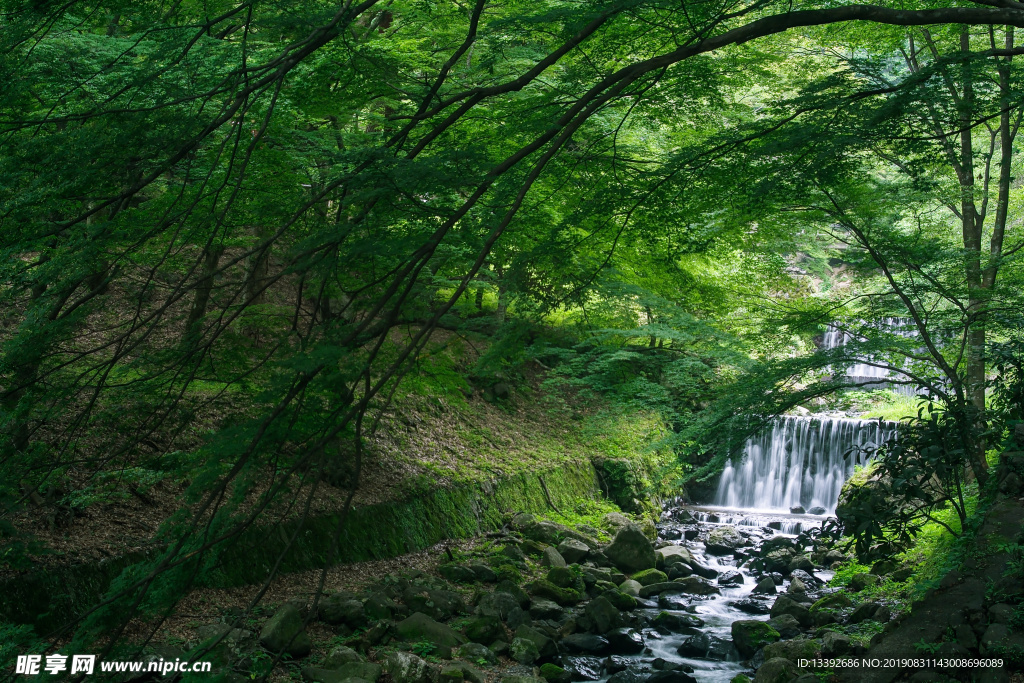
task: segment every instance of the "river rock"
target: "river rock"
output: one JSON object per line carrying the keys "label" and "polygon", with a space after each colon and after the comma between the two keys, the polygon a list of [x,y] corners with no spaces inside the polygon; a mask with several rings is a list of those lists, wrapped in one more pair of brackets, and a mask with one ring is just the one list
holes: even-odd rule
{"label": "river rock", "polygon": [[431,683],[433,677],[431,667],[422,659],[410,653],[402,651],[393,651],[388,653],[384,661],[383,668],[395,683]]}
{"label": "river rock", "polygon": [[609,642],[607,639],[597,635],[588,633],[578,633],[565,636],[561,641],[561,645],[568,654],[577,655],[600,655],[607,654],[609,647]]}
{"label": "river rock", "polygon": [[637,581],[630,579],[620,583],[619,590],[623,593],[635,597],[639,597],[640,591],[644,586]]}
{"label": "river rock", "polygon": [[770,614],[771,608],[765,600],[761,600],[751,597],[729,602],[729,605],[747,614],[761,615]]}
{"label": "river rock", "polygon": [[329,669],[340,669],[344,664],[363,662],[362,657],[353,649],[343,645],[339,645],[331,649],[329,653],[322,663],[322,668]]}
{"label": "river rock", "polygon": [[784,594],[775,600],[770,613],[773,618],[784,614],[788,614],[796,618],[802,627],[809,627],[812,623],[812,619],[808,608],[799,603]]}
{"label": "river rock", "polygon": [[604,549],[604,553],[615,566],[624,572],[631,573],[655,567],[656,563],[656,557],[653,545],[638,527],[634,525],[629,525],[619,529],[610,545]]}
{"label": "river rock", "polygon": [[428,642],[434,644],[436,654],[441,657],[447,659],[451,657],[452,649],[467,642],[466,638],[446,625],[433,620],[424,614],[418,612],[397,623],[396,632],[400,638],[408,642]]}
{"label": "river rock", "polygon": [[717,555],[731,555],[734,550],[749,544],[746,538],[739,533],[734,527],[728,526],[720,526],[711,531],[705,544],[706,551],[710,554]]}
{"label": "river rock", "polygon": [[731,630],[734,645],[743,657],[749,657],[767,644],[778,641],[781,636],[777,631],[764,621],[754,620],[737,620],[732,623]]}
{"label": "river rock", "polygon": [[796,618],[789,614],[784,614],[769,619],[767,623],[780,633],[783,638],[795,638],[801,634],[801,627]]}
{"label": "river rock", "polygon": [[798,505],[790,507],[790,514],[804,514],[807,512],[803,506]]}
{"label": "river rock", "polygon": [[677,653],[684,657],[701,657],[716,660],[727,660],[735,649],[731,643],[715,636],[705,633],[700,633],[685,640],[677,649]]}
{"label": "river rock", "polygon": [[590,548],[581,541],[573,538],[567,538],[560,543],[557,547],[558,552],[567,563],[574,564],[583,562],[590,553]]}
{"label": "river rock", "polygon": [[438,572],[447,580],[453,583],[472,583],[476,578],[475,574],[469,568],[456,564],[446,564],[438,567]]}
{"label": "river rock", "polygon": [[564,525],[548,521],[538,521],[527,525],[521,530],[525,538],[551,545],[555,545],[565,538],[570,536],[572,531],[570,528]]}
{"label": "river rock", "polygon": [[485,593],[480,599],[476,608],[476,613],[481,616],[491,616],[496,617],[502,620],[506,620],[513,611],[521,609],[519,601],[515,597],[508,593],[497,591],[492,593]]}
{"label": "river rock", "polygon": [[678,563],[692,564],[695,560],[691,552],[685,547],[673,545],[669,545],[661,548],[656,551],[656,561],[658,567],[664,569]]}
{"label": "river rock", "polygon": [[569,675],[572,681],[596,681],[600,680],[602,667],[601,660],[595,657],[566,655],[561,658],[561,664],[564,669]]}
{"label": "river rock", "polygon": [[556,548],[549,546],[543,550],[540,562],[541,566],[560,568],[565,568],[567,565],[566,561]]}
{"label": "river rock", "polygon": [[789,683],[799,675],[801,671],[794,662],[781,658],[775,658],[766,661],[757,671],[754,679],[755,683]]}
{"label": "river rock", "polygon": [[571,683],[572,679],[569,673],[560,666],[549,662],[540,667],[540,673],[542,678],[549,683]]}
{"label": "river rock", "polygon": [[646,586],[658,583],[668,582],[668,576],[663,572],[657,569],[652,568],[635,573],[631,578],[642,586]]}
{"label": "river rock", "polygon": [[468,622],[463,630],[468,641],[484,644],[488,644],[500,639],[505,639],[505,630],[499,617],[490,613],[489,615],[482,615]]}
{"label": "river rock", "polygon": [[557,647],[554,641],[549,637],[538,629],[525,625],[521,625],[516,630],[514,634],[516,638],[524,638],[533,642],[537,649],[541,658],[548,658],[557,655]]}
{"label": "river rock", "polygon": [[666,566],[668,580],[673,580],[690,576],[694,574],[693,569],[685,563],[680,562],[667,567]]}
{"label": "river rock", "polygon": [[272,653],[284,653],[294,658],[304,657],[311,652],[312,644],[304,629],[304,624],[299,608],[293,604],[288,603],[279,608],[275,613],[266,623],[261,631],[259,642],[266,649]]}
{"label": "river rock", "polygon": [[584,610],[584,615],[589,624],[588,630],[597,634],[604,634],[619,627],[621,623],[620,611],[604,596],[600,596],[591,601]]}
{"label": "river rock", "polygon": [[690,576],[672,582],[682,586],[682,592],[695,595],[716,595],[721,593],[720,589],[702,578],[695,576]]}
{"label": "river rock", "polygon": [[827,514],[827,510],[821,506],[815,506],[810,508],[807,512],[812,515],[821,516]]}
{"label": "river rock", "polygon": [[580,592],[570,588],[561,588],[544,579],[529,583],[526,587],[531,594],[536,597],[553,601],[562,606],[571,606],[577,604],[582,600],[582,596]]}
{"label": "river rock", "polygon": [[641,669],[635,669],[631,668],[617,672],[608,678],[608,683],[644,683],[646,679],[650,674],[646,671]]}
{"label": "river rock", "polygon": [[844,655],[849,653],[852,649],[852,643],[849,637],[843,634],[831,630],[824,633],[822,640],[822,655],[826,657],[831,657]]}
{"label": "river rock", "polygon": [[719,585],[738,585],[743,584],[745,580],[743,575],[741,572],[734,570],[727,570],[719,575],[717,580]]}
{"label": "river rock", "polygon": [[855,624],[864,621],[872,619],[880,606],[878,603],[872,602],[865,602],[855,608],[848,618],[849,623]]}
{"label": "river rock", "polygon": [[760,579],[752,591],[752,593],[757,594],[773,595],[777,593],[775,582],[771,577],[766,576]]}
{"label": "river rock", "polygon": [[345,625],[355,629],[366,625],[367,621],[362,602],[349,593],[336,593],[321,600],[318,605],[318,618],[322,621],[332,625]]}
{"label": "river rock", "polygon": [[490,648],[478,643],[470,642],[459,647],[457,651],[458,656],[469,661],[480,663],[485,663],[491,665],[497,664],[499,660],[496,654]]}
{"label": "river rock", "polygon": [[[664,610],[679,611],[684,611],[690,608],[690,599],[678,593],[666,593],[658,596],[656,605]],[[637,600],[643,600],[639,598]]]}
{"label": "river rock", "polygon": [[537,599],[532,601],[529,611],[529,615],[534,619],[560,621],[565,614],[565,610],[554,602],[546,599]]}
{"label": "river rock", "polygon": [[644,641],[640,633],[633,629],[627,628],[617,628],[606,633],[605,636],[609,642],[609,653],[627,655],[641,653],[644,649]]}
{"label": "river rock", "polygon": [[691,635],[696,634],[698,628],[704,625],[704,621],[698,617],[690,614],[682,614],[665,611],[661,611],[651,622],[652,627],[662,634],[677,633],[687,633]]}
{"label": "river rock", "polygon": [[849,585],[852,591],[859,592],[870,586],[877,584],[881,580],[878,576],[867,573],[859,573],[852,576]]}
{"label": "river rock", "polygon": [[517,662],[526,666],[530,666],[540,658],[539,652],[535,644],[529,639],[516,637],[510,645],[510,656]]}

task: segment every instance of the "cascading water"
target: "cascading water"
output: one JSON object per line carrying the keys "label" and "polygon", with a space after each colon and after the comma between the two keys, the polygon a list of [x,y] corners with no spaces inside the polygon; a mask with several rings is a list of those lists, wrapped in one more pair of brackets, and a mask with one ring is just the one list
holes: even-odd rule
{"label": "cascading water", "polygon": [[868,446],[878,446],[892,437],[896,424],[844,418],[787,416],[776,419],[771,428],[748,440],[738,462],[729,461],[721,476],[713,505],[725,507],[780,512],[789,512],[792,507],[800,506],[806,509],[823,508],[829,514],[834,512],[842,485],[853,472],[854,466],[865,464],[865,455],[859,449]]}
{"label": "cascading water", "polygon": [[[855,382],[876,384],[880,387],[884,386],[903,395],[912,396],[916,395],[918,390],[913,386],[889,383],[888,380],[892,378],[892,374],[888,369],[864,362],[858,362],[848,367],[844,375]],[[886,333],[907,338],[915,338],[919,335],[908,320],[900,318],[884,318],[872,326]],[[857,335],[831,325],[824,335],[822,349],[829,350],[840,348],[857,339]]]}

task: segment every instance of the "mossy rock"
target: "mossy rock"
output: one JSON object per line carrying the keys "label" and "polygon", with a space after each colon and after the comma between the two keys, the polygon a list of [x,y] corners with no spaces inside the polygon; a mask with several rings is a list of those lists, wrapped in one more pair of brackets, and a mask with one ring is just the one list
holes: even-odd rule
{"label": "mossy rock", "polygon": [[606,591],[600,595],[608,600],[616,608],[621,611],[629,611],[637,608],[637,603],[634,597],[623,593],[616,589]]}
{"label": "mossy rock", "polygon": [[816,601],[810,608],[812,612],[824,610],[831,610],[844,608],[852,606],[852,600],[846,594],[837,592],[823,597]]}
{"label": "mossy rock", "polygon": [[730,683],[752,683],[750,678],[744,674],[738,674],[731,679]]}
{"label": "mossy rock", "polygon": [[650,584],[668,582],[668,575],[657,569],[646,569],[635,573],[631,577],[631,579],[638,582],[643,586],[652,585]]}
{"label": "mossy rock", "polygon": [[528,584],[527,588],[528,592],[537,597],[550,600],[562,606],[572,606],[578,604],[583,598],[581,593],[571,588],[562,588],[553,584],[545,579],[541,579]]}
{"label": "mossy rock", "polygon": [[542,678],[549,683],[570,683],[571,677],[569,673],[563,668],[552,663],[545,663],[540,668],[540,673]]}
{"label": "mossy rock", "polygon": [[585,588],[582,576],[577,569],[566,567],[553,567],[548,572],[545,579],[559,588],[572,589],[582,593]]}
{"label": "mossy rock", "polygon": [[740,654],[746,657],[752,656],[756,651],[769,644],[778,641],[781,637],[780,633],[767,623],[759,620],[738,620],[732,623],[731,630],[733,641]]}

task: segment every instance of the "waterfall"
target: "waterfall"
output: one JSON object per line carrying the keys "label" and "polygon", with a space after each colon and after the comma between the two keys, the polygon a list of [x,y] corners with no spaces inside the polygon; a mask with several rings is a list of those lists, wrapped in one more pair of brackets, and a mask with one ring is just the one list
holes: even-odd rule
{"label": "waterfall", "polygon": [[[887,379],[892,375],[888,370],[863,362],[859,362],[848,367],[845,372],[846,376],[854,381],[864,383],[874,383],[881,387],[888,385]],[[919,335],[907,319],[891,317],[882,319],[872,326],[887,333],[907,338],[915,338]],[[822,347],[827,350],[839,348],[857,339],[857,335],[830,325],[824,336]],[[898,384],[894,384],[886,387],[903,395],[916,396],[919,390],[913,386]]]}
{"label": "waterfall", "polygon": [[729,461],[721,476],[713,504],[717,506],[785,512],[798,505],[808,510],[819,506],[830,514],[834,512],[842,485],[853,472],[854,466],[866,464],[863,453],[853,453],[847,459],[843,456],[854,447],[877,446],[887,441],[894,432],[896,424],[845,418],[784,416],[775,420],[769,429],[747,440],[739,462]]}

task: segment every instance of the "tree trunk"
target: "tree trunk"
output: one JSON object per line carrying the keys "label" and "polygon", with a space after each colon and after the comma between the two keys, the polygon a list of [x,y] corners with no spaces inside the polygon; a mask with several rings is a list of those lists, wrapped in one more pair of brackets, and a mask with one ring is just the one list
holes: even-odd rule
{"label": "tree trunk", "polygon": [[201,278],[197,285],[192,307],[187,320],[185,330],[185,336],[198,336],[197,326],[206,313],[213,287],[215,274],[218,268],[220,259],[224,250],[223,246],[217,245],[212,245],[205,251],[203,269]]}

